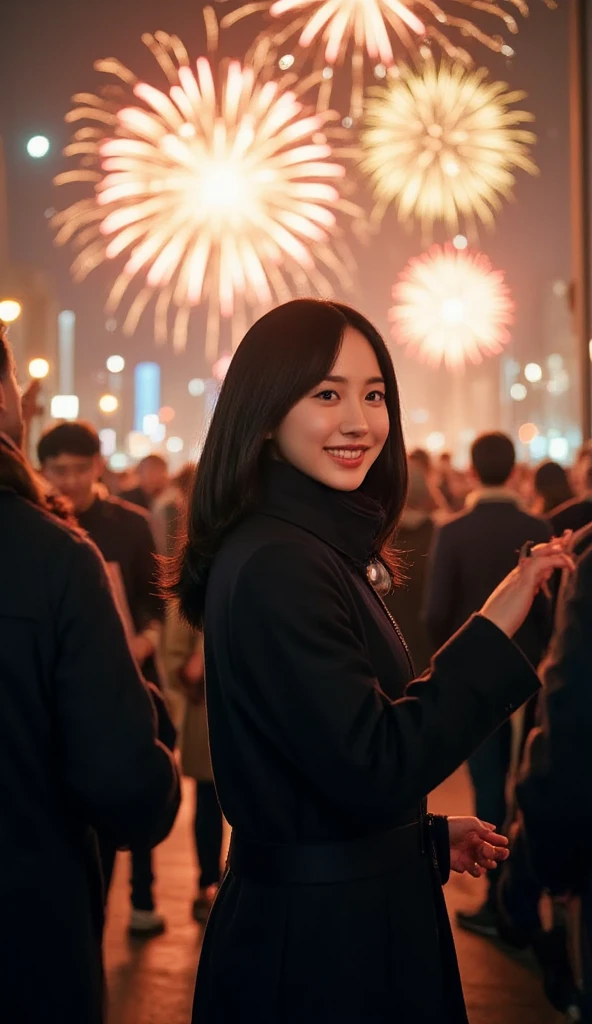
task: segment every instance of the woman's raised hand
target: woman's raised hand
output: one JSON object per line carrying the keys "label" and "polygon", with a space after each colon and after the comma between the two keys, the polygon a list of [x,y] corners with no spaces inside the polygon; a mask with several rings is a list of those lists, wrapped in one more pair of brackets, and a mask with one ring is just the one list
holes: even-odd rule
{"label": "woman's raised hand", "polygon": [[519,564],[502,582],[485,602],[480,614],[491,621],[510,637],[514,635],[523,623],[529,612],[536,594],[542,589],[548,594],[548,583],[554,572],[566,568],[571,571],[575,568],[573,560],[566,550],[570,541],[572,531],[565,531],[562,537],[554,539],[548,543],[534,546],[528,554],[520,558]]}

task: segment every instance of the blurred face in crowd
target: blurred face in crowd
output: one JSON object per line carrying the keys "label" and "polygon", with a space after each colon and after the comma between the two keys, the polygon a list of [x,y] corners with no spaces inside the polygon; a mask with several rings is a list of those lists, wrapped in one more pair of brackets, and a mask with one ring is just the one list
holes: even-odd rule
{"label": "blurred face in crowd", "polygon": [[166,489],[169,483],[168,471],[166,465],[150,461],[138,466],[137,472],[140,486],[149,497],[156,497]]}
{"label": "blurred face in crowd", "polygon": [[103,461],[101,455],[85,456],[63,453],[54,457],[47,457],[42,466],[43,473],[54,489],[71,501],[75,512],[85,512],[92,504],[95,497],[95,484],[99,481],[103,466]]}
{"label": "blurred face in crowd", "polygon": [[309,476],[336,490],[349,491],[359,488],[383,447],[389,434],[389,418],[385,398],[384,384],[377,358],[369,341],[355,328],[347,326],[337,358],[328,376],[292,408],[273,436],[279,456]]}
{"label": "blurred face in crowd", "polygon": [[0,378],[0,430],[9,436],[16,444],[21,445],[23,437],[23,427],[20,390],[17,383],[14,362],[11,354],[9,354],[8,368],[4,377]]}

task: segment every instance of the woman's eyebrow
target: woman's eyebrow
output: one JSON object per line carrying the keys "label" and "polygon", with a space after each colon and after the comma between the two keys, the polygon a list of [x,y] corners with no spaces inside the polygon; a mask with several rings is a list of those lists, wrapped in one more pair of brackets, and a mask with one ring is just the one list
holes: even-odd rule
{"label": "woman's eyebrow", "polygon": [[[347,378],[340,376],[330,375],[322,379],[325,381],[333,383],[346,383],[348,382]],[[384,378],[378,376],[367,379],[366,385],[375,384],[384,384]]]}

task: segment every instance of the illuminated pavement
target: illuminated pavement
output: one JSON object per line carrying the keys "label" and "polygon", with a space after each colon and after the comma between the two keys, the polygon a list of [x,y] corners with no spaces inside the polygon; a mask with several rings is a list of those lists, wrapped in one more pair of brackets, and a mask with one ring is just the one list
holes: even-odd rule
{"label": "illuminated pavement", "polygon": [[[172,836],[156,852],[160,880],[158,886],[159,906],[168,919],[168,932],[162,936],[147,942],[128,941],[126,934],[128,910],[126,854],[119,856],[110,908],[106,942],[106,960],[110,993],[110,1009],[108,1024],[189,1024],[193,986],[202,935],[201,927],[192,921],[190,911],[195,885],[195,872],[191,842],[191,793],[189,789]],[[563,1019],[550,1008],[543,997],[539,980],[525,958],[511,959],[485,940],[461,932],[455,934],[471,1024],[558,1024]],[[430,802],[430,810],[454,814],[470,812],[470,793],[466,775],[462,770],[439,789]],[[446,891],[450,908],[472,908],[479,904],[482,884],[466,876],[454,876]]]}

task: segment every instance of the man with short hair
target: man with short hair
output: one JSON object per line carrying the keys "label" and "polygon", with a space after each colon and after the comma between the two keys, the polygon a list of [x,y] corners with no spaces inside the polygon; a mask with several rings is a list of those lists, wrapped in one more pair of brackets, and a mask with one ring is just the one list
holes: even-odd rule
{"label": "man with short hair", "polygon": [[152,845],[162,841],[171,829],[179,803],[179,781],[173,754],[174,731],[160,701],[160,741],[157,735],[157,710],[132,658],[101,556],[80,531],[50,514],[37,480],[18,445],[22,435],[20,400],[12,358],[0,323],[0,659],[0,765],[3,781],[0,803],[0,902],[3,926],[0,935],[2,1021],[24,1024],[53,1021],[63,1024],[102,1024],[105,1019],[102,963],[103,893],[95,833],[106,835],[114,846]]}
{"label": "man with short hair", "polygon": [[[466,511],[441,527],[435,536],[429,560],[424,617],[434,649],[439,649],[484,602],[486,598],[517,564],[519,551],[526,542],[543,543],[551,539],[550,525],[524,512],[509,485],[515,465],[515,448],[510,438],[501,433],[488,433],[477,438],[472,447],[472,475],[476,488],[467,498]],[[507,721],[468,761],[475,792],[477,816],[501,829],[506,817],[506,781],[511,759],[512,737],[511,725]],[[514,639],[535,668],[543,656],[551,635],[551,610],[543,595],[539,595],[527,620]],[[489,893],[485,905],[474,915],[458,914],[459,925],[483,934],[495,936],[497,928],[496,889],[498,875],[490,875]]]}
{"label": "man with short hair", "polygon": [[[164,613],[163,603],[156,593],[155,569],[155,545],[146,512],[115,497],[100,497],[95,489],[104,467],[98,434],[90,424],[77,421],[60,423],[46,429],[38,444],[38,458],[44,476],[57,491],[71,501],[78,522],[98,547],[107,564],[132,651],[146,679],[160,686],[160,681],[155,661]],[[165,929],[165,921],[155,910],[152,888],[153,880],[151,851],[146,849],[134,849],[132,855],[132,906],[130,933],[145,936],[160,934]],[[102,851],[106,880],[110,880],[116,850],[103,844]]]}
{"label": "man with short hair", "polygon": [[150,453],[137,464],[135,471],[139,481],[138,486],[121,493],[124,499],[151,512],[155,500],[170,487],[170,481],[167,462],[159,453]]}

